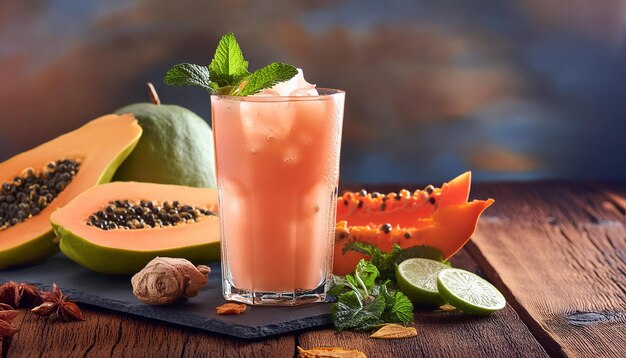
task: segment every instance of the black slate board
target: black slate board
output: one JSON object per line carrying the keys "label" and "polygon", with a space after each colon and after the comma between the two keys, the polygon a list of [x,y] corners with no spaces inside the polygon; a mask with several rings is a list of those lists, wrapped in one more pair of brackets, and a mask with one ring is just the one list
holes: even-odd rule
{"label": "black slate board", "polygon": [[195,297],[181,301],[169,306],[151,306],[143,304],[133,296],[129,276],[113,276],[97,273],[84,268],[68,259],[60,253],[36,266],[0,271],[0,282],[5,282],[10,280],[35,284],[43,288],[49,288],[53,282],[74,300],[86,304],[179,325],[247,339],[266,337],[330,324],[329,304],[312,304],[294,307],[268,306],[249,306],[244,314],[236,316],[217,316],[216,307],[225,303],[221,293],[221,269],[219,263],[212,264],[208,285]]}

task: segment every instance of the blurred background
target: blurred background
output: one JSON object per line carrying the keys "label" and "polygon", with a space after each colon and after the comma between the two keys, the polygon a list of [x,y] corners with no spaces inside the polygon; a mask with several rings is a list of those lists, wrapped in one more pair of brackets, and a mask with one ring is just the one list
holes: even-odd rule
{"label": "blurred background", "polygon": [[513,0],[509,1],[469,0],[408,1],[398,0],[246,1],[155,1],[139,0],[79,1],[65,0],[31,1],[3,0],[0,4],[0,161],[129,103],[147,101],[145,82],[154,81],[163,101],[188,107],[210,122],[209,96],[198,88],[167,88],[161,80],[169,67],[180,62],[207,64],[222,33],[234,31],[253,70],[276,60],[302,67],[308,82],[347,90],[341,173],[343,183],[440,182],[471,168],[477,180],[525,180],[547,178],[626,181],[626,64],[625,60],[626,2],[622,0]]}

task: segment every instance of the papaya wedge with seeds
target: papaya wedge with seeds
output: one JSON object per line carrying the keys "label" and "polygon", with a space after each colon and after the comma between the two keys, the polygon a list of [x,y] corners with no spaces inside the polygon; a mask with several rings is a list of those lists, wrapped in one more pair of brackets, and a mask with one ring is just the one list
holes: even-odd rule
{"label": "papaya wedge with seeds", "polygon": [[368,257],[353,251],[343,252],[344,247],[349,243],[357,241],[375,245],[385,252],[391,251],[395,243],[404,248],[421,245],[431,246],[441,251],[446,260],[462,248],[474,233],[481,214],[494,203],[493,199],[468,201],[471,184],[471,173],[467,172],[437,188],[430,186],[423,190],[417,190],[412,193],[406,190],[385,195],[362,192],[358,193],[350,192],[344,193],[337,201],[337,218],[338,222],[335,234],[335,241],[333,265],[333,274],[345,275],[353,271],[359,260]]}
{"label": "papaya wedge with seeds", "polygon": [[148,262],[158,256],[185,258],[197,265],[219,260],[220,254],[219,221],[217,215],[204,216],[196,220],[175,225],[160,227],[149,227],[133,229],[123,228],[104,230],[90,223],[87,219],[114,201],[145,202],[161,203],[178,201],[182,207],[186,205],[217,213],[217,192],[213,189],[161,184],[133,182],[114,182],[92,188],[82,193],[68,204],[54,212],[50,219],[55,232],[60,239],[60,249],[67,257],[85,267],[98,272],[110,274],[133,274],[140,271]]}
{"label": "papaya wedge with seeds", "polygon": [[[0,269],[31,264],[43,260],[58,251],[58,244],[55,240],[49,218],[56,208],[65,205],[86,189],[110,181],[116,170],[133,149],[141,136],[142,130],[133,115],[106,115],[91,121],[74,131],[70,132],[30,150],[15,156],[0,164],[0,184],[6,184],[7,191],[3,191],[4,202],[0,199],[0,211],[5,221],[20,211],[10,208],[18,200],[11,193],[18,191],[23,192],[19,204],[30,205],[26,199],[34,191],[32,198],[37,198],[37,187],[30,189],[20,185],[16,178],[20,178],[25,170],[32,168],[33,173],[42,173],[51,161],[68,160],[79,163],[78,169],[71,181],[44,207],[38,207],[36,215],[31,214],[24,220],[11,226],[6,226],[0,230]],[[10,194],[12,203],[5,200]]]}

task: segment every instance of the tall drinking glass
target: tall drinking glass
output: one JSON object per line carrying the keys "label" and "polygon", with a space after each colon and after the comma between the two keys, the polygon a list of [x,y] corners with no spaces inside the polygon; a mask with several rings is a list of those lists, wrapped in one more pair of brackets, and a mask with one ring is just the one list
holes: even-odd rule
{"label": "tall drinking glass", "polygon": [[219,198],[223,286],[223,294],[226,299],[252,304],[272,304],[291,305],[324,301],[331,281],[337,187],[345,92],[337,90],[318,89],[319,96],[252,96],[246,97],[212,96],[211,100]]}
{"label": "tall drinking glass", "polygon": [[274,304],[291,305],[324,301],[331,281],[332,259],[335,223],[335,198],[339,176],[339,157],[345,92],[337,90],[319,89],[319,96],[255,96],[247,97],[211,96],[211,106],[216,159],[222,253],[222,283],[224,298],[249,304]]}

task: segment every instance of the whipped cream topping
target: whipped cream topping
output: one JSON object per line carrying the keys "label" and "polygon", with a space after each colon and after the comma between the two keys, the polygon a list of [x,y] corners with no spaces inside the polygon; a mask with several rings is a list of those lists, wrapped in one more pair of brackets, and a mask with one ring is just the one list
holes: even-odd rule
{"label": "whipped cream topping", "polygon": [[305,80],[302,69],[298,68],[298,73],[289,80],[278,83],[271,88],[262,90],[258,95],[273,96],[317,96],[318,94],[315,84],[310,84]]}

